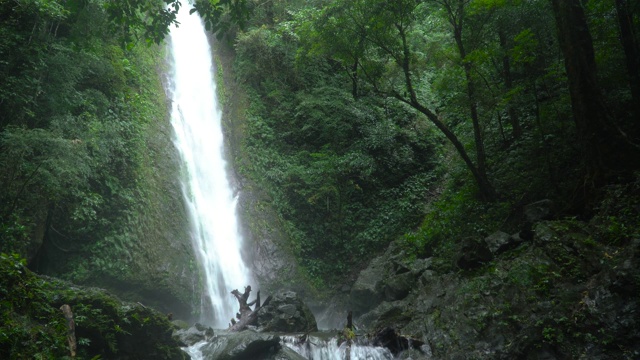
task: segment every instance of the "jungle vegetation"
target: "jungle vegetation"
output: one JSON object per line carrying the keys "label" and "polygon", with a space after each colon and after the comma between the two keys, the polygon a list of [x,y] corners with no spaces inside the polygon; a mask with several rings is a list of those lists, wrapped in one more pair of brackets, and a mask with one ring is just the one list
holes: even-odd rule
{"label": "jungle vegetation", "polygon": [[[352,274],[392,240],[401,238],[411,256],[452,255],[460,238],[473,235],[485,236],[500,228],[506,231],[515,229],[524,204],[548,197],[558,204],[557,216],[589,219],[602,197],[613,184],[637,183],[640,130],[638,46],[640,26],[640,6],[628,1],[484,0],[339,0],[293,1],[248,1],[249,21],[225,34],[236,53],[235,74],[248,93],[246,140],[239,159],[240,169],[267,189],[292,248],[308,275],[319,284],[334,284]],[[625,240],[637,235],[638,225],[629,225]],[[638,214],[632,210],[624,222],[637,224]]]}
{"label": "jungle vegetation", "polygon": [[[565,216],[588,218],[608,186],[636,182],[640,136],[640,6],[632,1],[579,0],[213,0],[195,2],[207,25],[235,50],[234,74],[248,96],[241,155],[235,160],[239,172],[265,189],[294,255],[311,280],[319,286],[337,282],[349,276],[393,240],[401,238],[416,256],[449,251],[461,236],[486,233],[508,225],[525,203],[544,198],[554,199]],[[151,182],[155,165],[148,151],[148,131],[167,110],[158,76],[160,44],[182,3],[178,1],[7,0],[0,2],[0,197],[0,252],[21,254],[36,268],[42,239],[93,257],[90,263],[57,272],[71,271],[70,279],[87,279],[95,269],[116,274],[127,271],[123,259],[131,260],[142,215],[150,200],[164,202]]]}

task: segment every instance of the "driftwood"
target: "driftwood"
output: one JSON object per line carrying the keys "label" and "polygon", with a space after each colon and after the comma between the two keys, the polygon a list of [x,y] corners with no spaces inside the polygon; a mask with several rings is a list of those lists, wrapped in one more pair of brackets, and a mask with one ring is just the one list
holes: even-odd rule
{"label": "driftwood", "polygon": [[235,296],[238,301],[240,309],[238,314],[235,314],[239,321],[244,317],[251,312],[250,306],[247,302],[251,291],[251,286],[246,286],[243,295],[236,289],[230,292]]}
{"label": "driftwood", "polygon": [[254,311],[261,307],[260,300],[260,291],[258,291],[257,294],[256,299],[248,304],[250,306],[251,306],[255,304]]}
{"label": "driftwood", "polygon": [[77,344],[75,334],[75,323],[73,319],[73,314],[69,305],[65,304],[60,307],[60,309],[64,315],[66,320],[67,326],[67,339],[69,346],[70,354],[72,358],[76,356]]}
{"label": "driftwood", "polygon": [[[247,326],[255,324],[260,310],[270,302],[272,296],[269,296],[261,306],[260,301],[260,292],[258,291],[256,299],[254,301],[247,303],[251,291],[251,287],[247,286],[242,294],[236,289],[231,292],[236,298],[238,301],[240,309],[236,315],[237,321],[232,319],[228,330],[235,332],[243,330],[247,328]],[[249,307],[255,305],[254,311]]]}

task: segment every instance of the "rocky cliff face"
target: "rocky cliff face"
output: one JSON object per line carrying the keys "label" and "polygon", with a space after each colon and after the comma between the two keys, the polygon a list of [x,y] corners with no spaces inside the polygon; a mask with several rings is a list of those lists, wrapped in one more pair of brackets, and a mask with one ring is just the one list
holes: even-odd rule
{"label": "rocky cliff face", "polygon": [[245,139],[247,100],[244,91],[236,81],[232,72],[234,57],[233,49],[226,42],[212,39],[215,50],[214,58],[217,66],[218,95],[223,107],[223,118],[225,137],[227,144],[227,156],[236,170],[232,179],[239,194],[238,203],[238,214],[241,219],[241,231],[247,244],[244,255],[261,287],[266,293],[285,288],[295,291],[302,295],[309,294],[309,287],[305,279],[301,276],[294,257],[288,250],[287,237],[281,229],[278,217],[271,204],[269,196],[241,171],[246,165],[247,157],[242,152],[242,143]]}
{"label": "rocky cliff face", "polygon": [[190,237],[189,225],[180,182],[181,173],[179,156],[172,142],[172,130],[168,113],[159,112],[158,117],[146,127],[144,134],[145,149],[139,176],[135,183],[137,198],[133,202],[135,207],[111,210],[115,213],[125,214],[109,225],[112,230],[111,235],[96,239],[95,243],[82,243],[82,239],[75,239],[81,246],[60,246],[60,240],[54,241],[52,236],[63,237],[51,229],[48,238],[38,244],[38,256],[30,263],[30,267],[40,273],[70,280],[75,283],[101,287],[106,289],[126,300],[138,302],[184,319],[191,319],[199,308],[201,293],[199,269],[195,259]]}
{"label": "rocky cliff face", "polygon": [[[516,244],[510,249],[499,252],[493,237],[485,239],[494,257],[471,269],[443,272],[431,266],[431,259],[406,260],[402,250],[393,246],[361,273],[350,293],[351,306],[361,314],[356,323],[367,326],[373,334],[389,328],[424,342],[419,357],[440,359],[565,359],[578,358],[601,359],[633,359],[640,355],[640,238],[619,246],[604,245],[592,225],[573,220],[537,221],[533,226],[531,240],[511,239]],[[470,255],[461,252],[460,258]]]}

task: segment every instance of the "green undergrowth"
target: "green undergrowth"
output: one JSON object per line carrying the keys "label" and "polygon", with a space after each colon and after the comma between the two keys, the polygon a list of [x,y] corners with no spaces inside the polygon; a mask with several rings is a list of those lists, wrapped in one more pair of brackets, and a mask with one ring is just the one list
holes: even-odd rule
{"label": "green undergrowth", "polygon": [[459,248],[460,239],[473,236],[486,236],[504,227],[506,218],[508,217],[511,205],[509,202],[484,202],[479,200],[476,195],[476,188],[472,185],[457,186],[449,184],[439,197],[428,205],[428,210],[421,225],[414,231],[406,233],[397,241],[409,259],[434,257],[434,266],[442,271],[449,271],[454,270],[455,262],[454,258]]}
{"label": "green undergrowth", "polygon": [[63,304],[70,305],[74,316],[78,359],[184,359],[188,357],[180,349],[178,343],[171,338],[172,326],[166,316],[139,303],[124,303],[101,289],[78,287],[57,279],[38,276],[26,268],[25,261],[17,255],[9,255],[2,253],[0,259],[0,359],[71,359],[67,339],[67,323],[60,309]]}

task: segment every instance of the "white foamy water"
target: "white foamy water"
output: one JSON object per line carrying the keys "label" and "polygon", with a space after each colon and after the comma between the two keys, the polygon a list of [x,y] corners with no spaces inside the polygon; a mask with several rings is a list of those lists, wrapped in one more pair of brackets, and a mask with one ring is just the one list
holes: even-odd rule
{"label": "white foamy water", "polygon": [[172,27],[170,33],[170,64],[169,95],[172,101],[172,124],[176,135],[175,144],[181,155],[188,173],[183,183],[183,190],[188,207],[191,223],[191,234],[195,250],[204,270],[207,297],[202,302],[202,322],[215,328],[225,328],[237,310],[237,303],[229,292],[237,287],[242,292],[245,286],[250,284],[250,273],[241,256],[243,240],[239,232],[236,214],[236,202],[228,178],[224,152],[221,112],[216,95],[211,49],[200,16],[189,14],[190,5],[184,3],[178,15],[179,27]]}
{"label": "white foamy water", "polygon": [[346,355],[348,350],[352,360],[390,360],[395,359],[393,355],[388,349],[355,342],[348,348],[346,342],[339,345],[336,338],[325,339],[311,336],[308,341],[301,344],[296,343],[297,338],[292,336],[285,336],[283,339],[284,345],[290,348],[307,359],[318,360],[339,360],[346,359]]}

